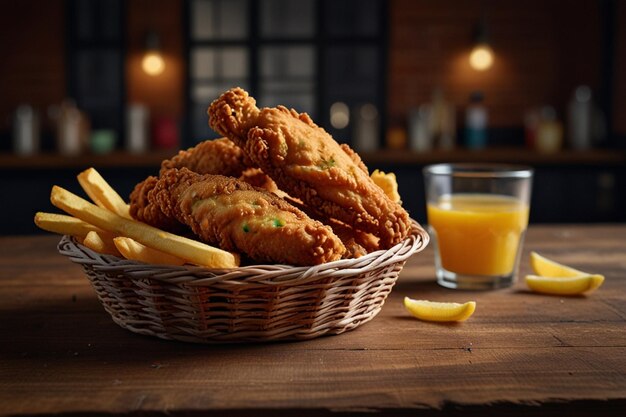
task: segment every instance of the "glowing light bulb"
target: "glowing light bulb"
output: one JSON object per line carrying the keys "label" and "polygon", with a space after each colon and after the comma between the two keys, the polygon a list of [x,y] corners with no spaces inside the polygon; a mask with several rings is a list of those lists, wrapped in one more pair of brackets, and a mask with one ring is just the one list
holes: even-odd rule
{"label": "glowing light bulb", "polygon": [[486,70],[492,66],[494,58],[493,50],[489,46],[485,44],[480,44],[475,46],[471,53],[469,58],[470,64],[472,68],[478,71],[482,71]]}
{"label": "glowing light bulb", "polygon": [[160,74],[164,71],[165,67],[165,63],[163,57],[159,53],[155,52],[149,52],[144,55],[142,62],[142,67],[144,71],[148,74],[152,76],[156,76]]}

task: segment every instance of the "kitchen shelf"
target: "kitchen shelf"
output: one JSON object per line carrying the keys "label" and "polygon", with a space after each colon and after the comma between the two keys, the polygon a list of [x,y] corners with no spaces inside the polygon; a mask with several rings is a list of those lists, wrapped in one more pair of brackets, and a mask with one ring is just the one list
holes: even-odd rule
{"label": "kitchen shelf", "polygon": [[0,169],[30,170],[41,169],[85,169],[89,167],[102,168],[134,168],[159,167],[163,159],[170,158],[179,151],[174,149],[166,150],[152,151],[147,153],[137,154],[121,151],[116,151],[108,154],[102,155],[91,154],[87,153],[74,156],[66,156],[58,154],[46,153],[38,154],[30,156],[21,156],[5,153],[0,155]]}
{"label": "kitchen shelf", "polygon": [[598,149],[582,151],[566,150],[546,154],[520,148],[492,148],[474,151],[464,149],[444,150],[435,150],[421,153],[405,150],[382,150],[374,152],[359,152],[366,165],[423,165],[435,163],[452,162],[456,163],[460,162],[477,163],[490,162],[524,164],[536,166],[552,165],[557,166],[582,165],[599,166],[615,166],[626,165],[626,152],[618,150]]}
{"label": "kitchen shelf", "polygon": [[[524,164],[536,166],[566,166],[577,165],[600,166],[626,166],[626,152],[619,150],[598,149],[585,151],[564,150],[557,153],[545,154],[518,148],[492,148],[478,151],[471,151],[463,149],[447,150],[436,150],[422,153],[406,150],[381,150],[373,152],[359,152],[362,158],[368,166],[385,165],[399,166],[420,165],[447,162],[488,162]],[[170,158],[176,154],[176,149],[153,151],[142,154],[134,154],[123,151],[116,151],[107,155],[84,154],[73,156],[45,153],[29,156],[20,156],[8,153],[0,154],[0,169],[28,170],[43,169],[70,169],[91,167],[110,168],[135,168],[158,167],[163,159]]]}

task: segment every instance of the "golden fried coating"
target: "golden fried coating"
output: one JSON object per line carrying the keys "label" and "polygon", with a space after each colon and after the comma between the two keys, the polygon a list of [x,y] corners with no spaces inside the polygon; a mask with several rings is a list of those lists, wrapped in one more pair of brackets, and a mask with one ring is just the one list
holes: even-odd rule
{"label": "golden fried coating", "polygon": [[262,170],[255,166],[240,148],[227,138],[219,138],[219,139],[203,141],[197,145],[186,150],[181,150],[175,157],[162,161],[160,173],[172,168],[186,168],[198,174],[210,174],[236,177],[255,186],[264,188],[275,193],[279,193],[278,187],[271,178],[264,174]]}
{"label": "golden fried coating", "polygon": [[225,138],[209,140],[201,142],[195,146],[186,150],[182,150],[175,156],[162,162],[160,172],[173,168],[187,168],[192,171],[201,174],[218,174],[226,176],[230,176],[239,177],[250,165],[242,150],[231,141]]}
{"label": "golden fried coating", "polygon": [[367,167],[363,161],[358,153],[353,150],[348,144],[340,144],[341,149],[345,152],[362,171],[368,175],[369,175],[369,172]]}
{"label": "golden fried coating", "polygon": [[280,191],[277,186],[276,183],[259,168],[249,168],[243,171],[239,179],[255,187],[262,188],[275,194],[279,195]]}
{"label": "golden fried coating", "polygon": [[157,205],[150,202],[148,195],[156,185],[158,178],[151,176],[137,184],[131,193],[129,198],[130,202],[130,215],[134,219],[164,230],[172,232],[178,232],[185,229],[185,226],[174,218],[165,215]]}
{"label": "golden fried coating", "polygon": [[201,240],[211,244],[220,246],[223,250],[241,252],[257,262],[282,263],[294,265],[314,265],[340,259],[346,248],[328,226],[311,219],[302,212],[273,194],[234,178],[217,175],[200,175],[183,168],[164,171],[149,196],[151,202],[157,204],[166,216],[174,218],[188,225]]}
{"label": "golden fried coating", "polygon": [[334,219],[319,220],[330,226],[333,231],[339,238],[346,248],[346,252],[343,256],[344,259],[354,258],[358,258],[372,252],[380,249],[379,244],[379,239],[370,233],[365,232],[361,230],[355,229],[346,224]]}
{"label": "golden fried coating", "polygon": [[350,148],[340,146],[326,131],[314,124],[306,113],[299,114],[282,106],[259,109],[256,105],[256,101],[240,88],[235,88],[226,92],[213,102],[208,109],[209,123],[214,130],[234,141],[252,161],[274,180],[280,188],[329,218],[334,218],[356,229],[371,233],[378,237],[381,248],[388,248],[400,242],[409,234],[411,225],[408,213],[398,204],[390,200],[380,188],[371,180],[363,163]]}
{"label": "golden fried coating", "polygon": [[299,200],[287,195],[281,197],[290,204],[299,209],[313,219],[317,220],[326,225],[330,226],[333,231],[346,247],[346,251],[343,256],[343,259],[358,258],[372,252],[380,249],[379,244],[379,239],[370,233],[355,229],[350,226],[335,219],[329,218],[316,212],[309,207],[305,205]]}

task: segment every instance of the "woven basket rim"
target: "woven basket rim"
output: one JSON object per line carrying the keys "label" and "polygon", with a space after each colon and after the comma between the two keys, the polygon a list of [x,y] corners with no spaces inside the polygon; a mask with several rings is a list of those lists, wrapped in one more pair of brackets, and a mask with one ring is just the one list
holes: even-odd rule
{"label": "woven basket rim", "polygon": [[411,219],[412,226],[410,235],[403,241],[389,249],[372,252],[359,258],[339,260],[313,266],[295,266],[280,264],[268,264],[248,265],[235,268],[211,268],[189,265],[177,266],[148,264],[111,255],[104,255],[88,248],[78,242],[72,236],[64,235],[58,245],[59,252],[74,262],[81,264],[88,264],[96,270],[107,273],[130,274],[134,277],[143,276],[171,283],[191,285],[207,285],[225,281],[231,284],[241,284],[253,282],[268,285],[282,285],[299,283],[322,279],[370,272],[394,263],[406,261],[410,256],[422,250],[429,243],[429,235],[416,220]]}

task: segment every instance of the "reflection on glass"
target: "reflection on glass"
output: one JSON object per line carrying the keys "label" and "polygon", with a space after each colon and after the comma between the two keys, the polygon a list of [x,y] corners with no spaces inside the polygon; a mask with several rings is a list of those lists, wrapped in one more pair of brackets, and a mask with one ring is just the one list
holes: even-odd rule
{"label": "reflection on glass", "polygon": [[241,79],[234,79],[228,82],[210,83],[195,83],[192,87],[191,96],[192,100],[199,103],[203,103],[208,109],[208,105],[222,93],[236,85],[245,89],[249,88],[247,80]]}
{"label": "reflection on glass", "polygon": [[216,26],[212,23],[216,20],[214,17],[214,9],[215,5],[213,1],[203,0],[194,0],[191,4],[191,20],[192,30],[191,34],[194,39],[210,39],[215,37],[214,33]]}
{"label": "reflection on glass", "polygon": [[248,71],[248,56],[246,50],[243,48],[222,48],[220,61],[221,67],[221,72],[220,74],[222,78],[240,78],[247,77]]}
{"label": "reflection on glass", "polygon": [[191,37],[197,40],[209,39],[244,39],[247,35],[247,25],[248,3],[244,0],[192,0],[191,5]]}
{"label": "reflection on glass", "polygon": [[312,46],[296,46],[292,47],[265,47],[261,49],[261,74],[263,78],[294,77],[312,78],[314,74],[314,54]]}
{"label": "reflection on glass", "polygon": [[274,107],[278,105],[283,105],[288,108],[292,108],[299,112],[305,112],[315,118],[315,101],[312,82],[303,83],[301,82],[266,82],[262,87],[258,98],[259,106],[266,107]]}
{"label": "reflection on glass", "polygon": [[296,46],[272,46],[262,47],[260,53],[260,65],[261,85],[259,99],[260,105],[272,107],[281,104],[301,112],[306,112],[314,117],[315,101],[314,87],[315,71],[315,58],[313,46],[304,45]]}
{"label": "reflection on glass", "polygon": [[215,53],[213,48],[195,48],[191,53],[191,74],[193,78],[200,78],[207,79],[214,78],[216,74],[215,66]]}
{"label": "reflection on glass", "polygon": [[261,36],[266,37],[279,37],[283,38],[312,36],[314,33],[315,11],[315,0],[265,0],[260,3],[261,14],[260,15]]}
{"label": "reflection on glass", "polygon": [[196,47],[191,52],[191,73],[193,78],[202,79],[227,78],[246,78],[248,75],[248,57],[245,48],[241,47],[225,47],[221,48],[207,47]]}

